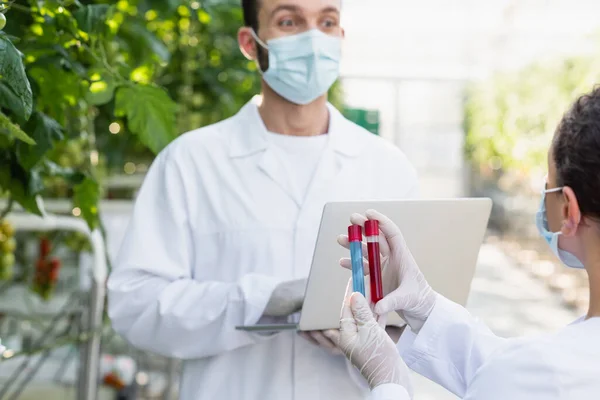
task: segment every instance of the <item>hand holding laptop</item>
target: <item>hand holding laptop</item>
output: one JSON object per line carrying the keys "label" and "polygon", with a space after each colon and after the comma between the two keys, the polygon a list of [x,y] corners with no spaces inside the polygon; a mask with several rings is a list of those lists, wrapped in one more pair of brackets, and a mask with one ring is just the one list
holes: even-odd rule
{"label": "hand holding laptop", "polygon": [[307,280],[305,277],[304,279],[300,279],[282,282],[274,289],[263,313],[264,316],[273,317],[286,317],[301,310],[303,303]]}
{"label": "hand holding laptop", "polygon": [[[273,317],[286,317],[301,310],[304,299],[304,295],[306,287],[307,279],[298,279],[280,283],[273,292],[263,314],[264,316]],[[302,338],[315,345],[320,347],[334,355],[340,355],[342,354],[338,347],[339,333],[337,330],[328,330],[320,331],[314,331],[298,332]]]}

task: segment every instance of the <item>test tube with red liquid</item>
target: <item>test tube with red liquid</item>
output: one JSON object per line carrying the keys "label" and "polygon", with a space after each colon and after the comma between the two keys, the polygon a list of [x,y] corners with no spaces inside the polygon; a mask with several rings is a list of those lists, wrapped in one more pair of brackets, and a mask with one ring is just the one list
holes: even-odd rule
{"label": "test tube with red liquid", "polygon": [[379,238],[379,223],[375,220],[370,220],[365,223],[365,233],[367,244],[368,256],[370,272],[370,291],[372,304],[375,304],[383,298],[382,277]]}

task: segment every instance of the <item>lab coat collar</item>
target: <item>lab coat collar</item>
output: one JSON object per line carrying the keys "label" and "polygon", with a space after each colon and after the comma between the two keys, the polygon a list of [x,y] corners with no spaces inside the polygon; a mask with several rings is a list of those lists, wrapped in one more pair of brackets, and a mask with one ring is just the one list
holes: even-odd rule
{"label": "lab coat collar", "polygon": [[[258,106],[260,102],[260,96],[255,96],[252,100],[247,103],[238,113],[233,119],[239,124],[232,137],[229,154],[231,158],[245,157],[267,149],[269,145],[267,138],[267,129],[258,111]],[[328,146],[336,152],[349,157],[356,157],[360,152],[362,147],[360,142],[355,137],[351,138],[345,134],[357,129],[355,125],[342,116],[342,114],[328,102],[327,106],[330,114],[330,123],[328,131],[329,137]]]}

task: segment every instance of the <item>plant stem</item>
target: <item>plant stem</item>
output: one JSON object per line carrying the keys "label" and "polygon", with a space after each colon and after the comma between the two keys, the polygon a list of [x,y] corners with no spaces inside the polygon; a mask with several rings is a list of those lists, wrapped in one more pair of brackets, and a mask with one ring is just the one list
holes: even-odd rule
{"label": "plant stem", "polygon": [[0,5],[2,5],[6,6],[6,9],[13,9],[24,12],[29,13],[31,13],[31,9],[27,7],[17,4],[14,3],[14,1],[7,2],[5,1],[0,1]]}
{"label": "plant stem", "polygon": [[98,56],[87,44],[83,43],[80,39],[76,37],[76,39],[80,41],[80,46],[85,49],[88,54],[94,58],[94,60],[103,65],[106,70],[115,78],[120,82],[124,81],[125,79],[116,71],[110,66],[106,60],[101,57],[98,57]]}

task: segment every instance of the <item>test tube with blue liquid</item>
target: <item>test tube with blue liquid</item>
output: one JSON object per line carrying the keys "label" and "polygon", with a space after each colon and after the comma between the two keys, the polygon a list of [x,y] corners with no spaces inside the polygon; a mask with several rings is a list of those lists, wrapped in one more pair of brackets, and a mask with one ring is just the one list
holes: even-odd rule
{"label": "test tube with blue liquid", "polygon": [[352,225],[348,227],[348,235],[350,247],[352,271],[353,292],[358,292],[365,296],[364,277],[362,242],[362,227],[359,225]]}

